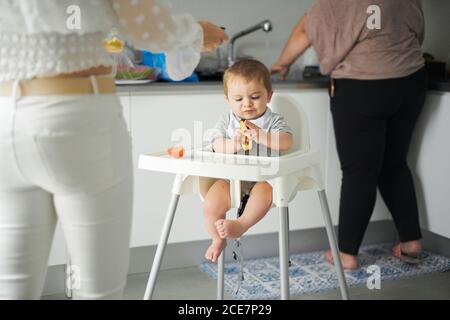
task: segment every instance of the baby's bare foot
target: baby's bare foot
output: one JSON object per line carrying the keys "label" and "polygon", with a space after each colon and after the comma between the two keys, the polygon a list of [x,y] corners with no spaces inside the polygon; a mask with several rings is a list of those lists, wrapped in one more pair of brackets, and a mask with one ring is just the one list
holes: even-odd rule
{"label": "baby's bare foot", "polygon": [[216,220],[215,225],[216,229],[219,235],[222,239],[229,238],[238,238],[246,232],[246,228],[243,225],[239,220],[227,220],[221,219],[217,221]]}
{"label": "baby's bare foot", "polygon": [[218,259],[221,253],[226,246],[226,240],[222,239],[213,239],[212,243],[205,253],[205,258],[215,263]]}
{"label": "baby's bare foot", "polygon": [[[340,252],[340,256],[343,268],[349,270],[353,270],[357,268],[358,268],[357,257],[355,256]],[[333,264],[333,256],[331,250],[327,250],[325,253],[325,257],[327,261],[331,264]]]}

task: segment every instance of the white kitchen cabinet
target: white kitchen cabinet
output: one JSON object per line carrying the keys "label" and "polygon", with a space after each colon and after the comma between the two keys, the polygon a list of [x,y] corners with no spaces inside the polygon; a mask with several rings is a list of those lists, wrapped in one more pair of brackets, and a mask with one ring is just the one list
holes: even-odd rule
{"label": "white kitchen cabinet", "polygon": [[450,93],[438,92],[430,92],[427,97],[426,105],[420,118],[419,119],[411,145],[411,150],[409,160],[411,167],[415,168],[415,183],[418,200],[422,228],[423,228],[450,239],[450,203],[449,199],[450,165],[450,145],[448,141],[450,138]]}
{"label": "white kitchen cabinet", "polygon": [[[170,94],[166,92],[120,93],[120,99],[124,109],[123,113],[133,139],[133,159],[135,172],[133,225],[131,247],[154,245],[158,242],[170,197],[170,192],[174,176],[137,169],[137,162],[140,154],[160,151],[179,143],[188,146],[189,142],[196,146],[202,145],[202,136],[206,130],[213,127],[221,114],[228,112],[229,108],[220,90],[214,89],[200,92],[195,91]],[[448,125],[450,121],[450,93],[430,92],[422,117],[419,121],[411,147],[410,164],[417,177],[416,186],[421,214],[422,228],[450,238],[450,202],[447,201],[446,182],[450,180],[450,151],[442,142],[449,136]],[[289,94],[304,108],[309,120],[311,145],[322,152],[323,169],[333,222],[337,225],[340,187],[342,175],[337,155],[327,93],[325,89],[305,90],[276,90],[281,94]],[[169,243],[173,243],[209,239],[203,224],[202,203],[197,195],[181,196]],[[299,194],[290,205],[290,230],[297,230],[322,227],[323,223],[320,205],[315,192],[307,191]],[[267,216],[250,230],[247,234],[258,234],[278,231],[278,216],[276,210],[272,209]],[[58,227],[56,234],[49,265],[65,264],[66,260],[65,244],[61,231]],[[390,219],[390,215],[379,195],[371,221]],[[189,136],[185,142],[179,139],[183,134]]]}
{"label": "white kitchen cabinet", "polygon": [[[158,241],[169,202],[172,183],[174,176],[170,175],[140,170],[137,165],[139,154],[161,151],[182,141],[172,141],[172,134],[178,132],[193,135],[181,144],[187,147],[189,141],[198,146],[202,146],[202,137],[204,130],[213,127],[221,114],[228,111],[223,95],[218,94],[190,95],[137,95],[131,97],[131,115],[133,146],[133,157],[135,172],[135,185],[134,214],[132,238],[132,246],[155,245]],[[199,240],[208,238],[203,226],[201,204],[199,196],[183,196],[180,201],[171,236],[169,242],[178,242]],[[197,126],[196,137],[194,134]]]}
{"label": "white kitchen cabinet", "polygon": [[[174,132],[184,132],[191,135],[192,143],[197,146],[201,145],[201,137],[203,131],[214,126],[220,115],[229,111],[229,107],[223,97],[221,91],[201,94],[170,95],[166,94],[138,95],[130,97],[134,163],[135,169],[135,189],[134,216],[132,238],[132,246],[156,245],[158,241],[169,201],[173,175],[145,171],[137,169],[137,162],[140,154],[161,151],[178,142],[170,140]],[[298,101],[308,115],[310,126],[311,145],[322,152],[325,178],[331,191],[329,196],[334,224],[337,223],[338,189],[340,185],[339,168],[336,155],[329,154],[335,152],[334,141],[328,141],[333,134],[330,129],[329,104],[326,90],[281,91],[280,94],[288,94]],[[170,243],[208,239],[209,237],[204,228],[202,214],[202,205],[199,196],[183,196],[181,198],[170,239]],[[319,202],[316,192],[308,191],[298,194],[290,206],[290,222],[291,230],[306,229],[324,226]],[[278,231],[278,216],[275,208],[267,216],[250,230],[247,234],[258,234]],[[383,219],[387,218],[386,209],[380,205],[373,219]],[[202,128],[194,136],[195,128]]]}
{"label": "white kitchen cabinet", "polygon": [[120,102],[122,104],[123,114],[125,120],[127,124],[128,129],[131,133],[131,115],[130,100],[131,98],[129,93],[125,94],[123,94],[119,96]]}
{"label": "white kitchen cabinet", "polygon": [[59,265],[66,264],[67,260],[67,249],[64,236],[60,224],[58,223],[56,227],[53,241],[48,264],[51,266],[55,265]]}

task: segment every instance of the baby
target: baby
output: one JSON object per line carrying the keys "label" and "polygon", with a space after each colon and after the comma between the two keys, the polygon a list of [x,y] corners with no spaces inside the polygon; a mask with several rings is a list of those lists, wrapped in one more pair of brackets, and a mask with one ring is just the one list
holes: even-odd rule
{"label": "baby", "polygon": [[[223,116],[214,129],[214,133],[211,140],[213,151],[220,153],[246,153],[263,155],[267,152],[272,154],[290,150],[292,143],[292,132],[281,115],[272,112],[267,106],[271,99],[273,94],[269,70],[259,61],[246,59],[239,61],[226,71],[224,77],[224,85],[225,97],[231,108],[229,114]],[[250,195],[243,214],[237,220],[225,220],[225,216],[231,205],[230,190],[230,182],[225,180],[217,180],[204,196],[204,217],[207,230],[212,238],[212,242],[205,255],[206,259],[216,262],[226,244],[226,238],[238,238],[265,216],[272,206],[272,186],[266,182],[242,182],[241,186],[244,192]],[[246,140],[244,152],[242,142]],[[249,146],[252,150],[246,150]]]}

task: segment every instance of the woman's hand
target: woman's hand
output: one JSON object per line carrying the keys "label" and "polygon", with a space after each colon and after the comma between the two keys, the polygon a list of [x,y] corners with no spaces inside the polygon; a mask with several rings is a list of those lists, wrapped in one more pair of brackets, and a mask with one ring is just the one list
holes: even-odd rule
{"label": "woman's hand", "polygon": [[203,28],[204,38],[204,42],[203,51],[213,51],[222,44],[229,39],[228,35],[225,33],[224,29],[208,21],[199,21],[200,26]]}
{"label": "woman's hand", "polygon": [[279,74],[280,78],[280,80],[286,80],[286,78],[288,74],[290,69],[290,65],[285,65],[277,63],[275,63],[271,68],[271,74]]}

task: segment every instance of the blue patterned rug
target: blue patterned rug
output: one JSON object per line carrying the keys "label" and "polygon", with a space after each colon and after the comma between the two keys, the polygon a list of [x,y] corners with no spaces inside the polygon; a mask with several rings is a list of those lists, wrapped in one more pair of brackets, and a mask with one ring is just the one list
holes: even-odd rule
{"label": "blue patterned rug", "polygon": [[[394,257],[390,253],[393,243],[386,243],[362,247],[358,259],[360,268],[352,271],[345,271],[348,286],[365,286],[368,278],[373,275],[366,269],[373,264],[379,267],[381,272],[381,288],[384,281],[416,276],[434,272],[444,272],[450,270],[450,258],[427,252],[423,252],[420,257],[422,261],[419,265],[413,265],[407,264]],[[243,300],[280,299],[279,264],[278,256],[244,261],[244,279],[241,283],[237,293],[239,273],[240,269],[237,263],[229,263],[225,265],[225,289],[234,299]],[[291,264],[290,269],[290,292],[292,296],[321,292],[338,288],[338,281],[334,269],[324,258],[324,250],[308,253],[290,255]],[[198,267],[211,277],[217,280],[217,264],[205,262]]]}

